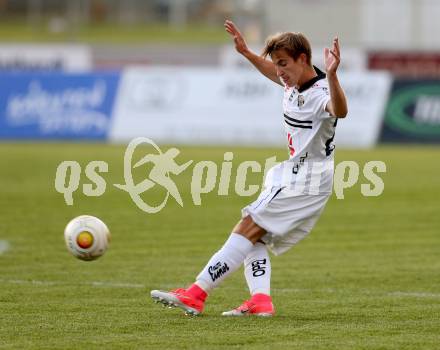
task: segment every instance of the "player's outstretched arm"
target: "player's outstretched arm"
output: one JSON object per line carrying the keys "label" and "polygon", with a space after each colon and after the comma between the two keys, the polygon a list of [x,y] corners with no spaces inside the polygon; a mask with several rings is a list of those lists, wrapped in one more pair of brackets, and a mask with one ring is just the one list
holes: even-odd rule
{"label": "player's outstretched arm", "polygon": [[281,81],[277,75],[275,65],[271,61],[267,60],[251,51],[248,47],[242,35],[238,29],[232,21],[226,20],[224,24],[226,31],[233,37],[235,45],[236,50],[246,58],[264,75],[271,80],[278,84],[282,85]]}
{"label": "player's outstretched arm", "polygon": [[337,75],[337,70],[340,63],[340,52],[339,41],[337,37],[333,41],[333,45],[332,49],[325,48],[324,52],[325,60],[325,64],[330,93],[330,98],[331,98],[326,107],[326,109],[333,117],[342,118],[346,117],[348,112],[348,108],[345,94],[339,82]]}

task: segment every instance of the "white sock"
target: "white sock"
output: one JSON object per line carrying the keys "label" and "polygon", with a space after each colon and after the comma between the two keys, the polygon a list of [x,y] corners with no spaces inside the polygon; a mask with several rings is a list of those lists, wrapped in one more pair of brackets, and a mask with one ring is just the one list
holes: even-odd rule
{"label": "white sock", "polygon": [[266,246],[262,242],[257,242],[249,253],[246,257],[244,263],[244,272],[245,276],[249,289],[251,295],[259,293],[270,295],[271,264],[268,252]]}
{"label": "white sock", "polygon": [[239,268],[250,251],[253,247],[252,242],[242,235],[236,233],[232,233],[221,249],[213,255],[205,267],[197,277],[196,284],[203,289],[207,293],[211,290],[216,287],[228,276]]}

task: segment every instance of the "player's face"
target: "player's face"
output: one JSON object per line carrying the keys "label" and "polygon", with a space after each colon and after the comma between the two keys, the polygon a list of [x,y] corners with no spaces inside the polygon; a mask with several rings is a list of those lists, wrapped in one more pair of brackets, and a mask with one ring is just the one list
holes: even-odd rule
{"label": "player's face", "polygon": [[307,65],[305,54],[301,54],[295,61],[284,49],[282,50],[278,50],[273,52],[271,56],[272,60],[276,67],[278,77],[289,87],[297,86],[300,79]]}

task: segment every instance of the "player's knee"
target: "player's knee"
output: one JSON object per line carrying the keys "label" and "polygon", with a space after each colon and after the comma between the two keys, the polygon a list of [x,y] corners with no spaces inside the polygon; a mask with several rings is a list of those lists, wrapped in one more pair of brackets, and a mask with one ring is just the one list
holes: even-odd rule
{"label": "player's knee", "polygon": [[252,218],[251,216],[247,216],[241,220],[235,227],[233,231],[233,232],[241,235],[245,237],[251,241],[254,245],[266,232],[266,231],[255,223]]}

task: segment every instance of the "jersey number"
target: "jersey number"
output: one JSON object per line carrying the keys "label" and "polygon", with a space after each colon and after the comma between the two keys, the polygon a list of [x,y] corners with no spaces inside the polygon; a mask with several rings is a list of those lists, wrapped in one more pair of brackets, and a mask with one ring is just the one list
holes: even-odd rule
{"label": "jersey number", "polygon": [[290,154],[290,156],[293,156],[295,154],[295,150],[293,146],[293,138],[292,134],[288,133],[287,132],[288,146]]}

